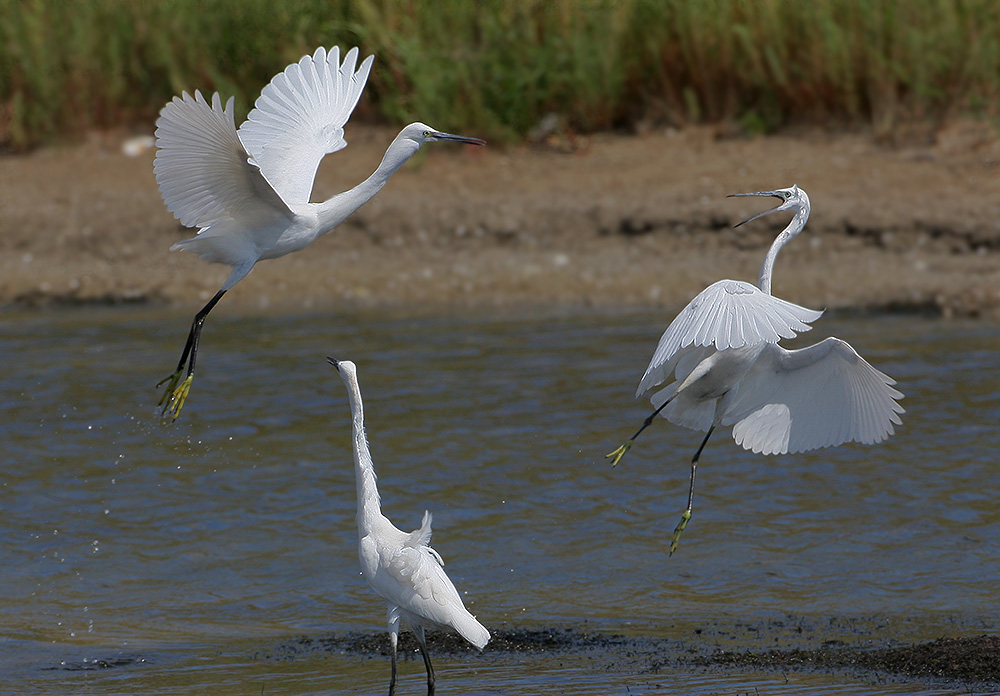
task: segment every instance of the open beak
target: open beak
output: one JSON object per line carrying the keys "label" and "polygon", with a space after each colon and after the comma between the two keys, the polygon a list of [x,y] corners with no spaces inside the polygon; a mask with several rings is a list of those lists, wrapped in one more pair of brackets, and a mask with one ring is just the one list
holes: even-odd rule
{"label": "open beak", "polygon": [[[749,197],[753,196],[760,197],[776,197],[784,202],[784,198],[778,191],[763,191],[757,192],[730,194],[726,197]],[[734,228],[738,227],[764,216],[778,211],[783,208],[781,204],[773,208],[764,211],[750,217],[735,225]]]}
{"label": "open beak", "polygon": [[333,358],[328,356],[327,359],[328,363],[335,367],[338,371],[338,373],[340,369],[339,366],[339,361]]}
{"label": "open beak", "polygon": [[487,141],[477,138],[436,131],[432,131],[428,137],[430,140],[439,141],[448,141],[481,146],[485,146]]}

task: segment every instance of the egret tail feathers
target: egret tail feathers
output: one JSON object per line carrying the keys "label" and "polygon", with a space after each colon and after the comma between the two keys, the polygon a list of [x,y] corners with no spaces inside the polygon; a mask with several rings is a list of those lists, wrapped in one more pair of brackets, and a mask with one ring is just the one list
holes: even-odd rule
{"label": "egret tail feathers", "polygon": [[482,650],[490,640],[491,636],[488,630],[470,613],[466,611],[464,615],[456,617],[452,625],[455,630],[464,638],[478,649]]}
{"label": "egret tail feathers", "polygon": [[410,533],[407,543],[408,546],[416,547],[423,546],[429,546],[432,536],[432,515],[429,511],[425,511],[421,524],[419,528]]}

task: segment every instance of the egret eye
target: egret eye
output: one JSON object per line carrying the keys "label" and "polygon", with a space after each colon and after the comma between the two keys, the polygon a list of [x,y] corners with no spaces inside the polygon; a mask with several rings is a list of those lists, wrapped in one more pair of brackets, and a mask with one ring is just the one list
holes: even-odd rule
{"label": "egret eye", "polygon": [[429,137],[431,135],[431,131],[427,130],[425,130],[422,135],[425,138]]}

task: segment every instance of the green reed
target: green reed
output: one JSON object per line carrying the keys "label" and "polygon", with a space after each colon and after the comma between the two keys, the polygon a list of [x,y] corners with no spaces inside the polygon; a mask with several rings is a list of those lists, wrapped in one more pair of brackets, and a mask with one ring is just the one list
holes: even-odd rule
{"label": "green reed", "polygon": [[77,135],[90,128],[151,124],[160,106],[184,88],[236,94],[239,113],[245,115],[262,85],[283,66],[320,45],[358,45],[378,58],[359,117],[399,122],[420,118],[438,127],[510,141],[521,138],[548,113],[560,116],[565,127],[582,132],[652,123],[732,122],[751,132],[769,132],[792,123],[866,124],[885,137],[907,122],[937,123],[957,113],[995,118],[1000,88],[1000,4],[990,0],[525,0],[303,0],[285,3],[257,0],[0,0],[0,143],[17,149]]}

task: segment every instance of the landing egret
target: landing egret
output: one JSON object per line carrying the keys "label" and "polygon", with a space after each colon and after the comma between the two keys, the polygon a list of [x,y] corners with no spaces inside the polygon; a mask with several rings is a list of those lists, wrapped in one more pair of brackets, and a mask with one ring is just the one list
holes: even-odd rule
{"label": "landing egret", "polygon": [[616,466],[641,432],[661,413],[672,423],[707,433],[692,459],[688,505],[673,533],[670,549],[672,555],[691,516],[696,468],[701,453],[715,427],[732,425],[735,442],[753,452],[766,454],[795,453],[854,441],[865,444],[877,443],[892,435],[904,409],[894,400],[903,398],[893,380],[866,362],[848,343],[832,337],[803,349],[786,350],[776,343],[806,330],[823,314],[771,296],[771,277],[776,256],[782,247],[803,230],[810,212],[810,201],[805,191],[795,186],[784,189],[732,195],[777,197],[782,203],[740,222],[738,226],[772,213],[791,210],[795,216],[772,244],[762,266],[757,287],[744,281],[720,280],[699,293],[667,327],[635,394],[644,397],[672,376],[675,380],[649,397],[656,409],[633,436],[608,456]]}
{"label": "landing egret", "polygon": [[168,384],[159,405],[175,419],[180,414],[192,384],[201,330],[206,317],[226,292],[246,276],[260,259],[276,258],[301,249],[338,225],[381,190],[388,180],[424,143],[440,141],[485,145],[480,139],[444,133],[418,122],[406,126],[391,143],[377,169],[362,183],[321,203],[309,203],[317,167],[325,155],[346,147],[343,128],[361,96],[374,57],[369,55],[357,68],[358,48],[350,49],[341,64],[339,48],[328,51],[321,47],[276,75],[264,89],[239,131],[235,127],[232,96],[223,108],[219,93],[213,94],[210,105],[199,91],[173,98],[162,110],[157,121],[154,171],[165,205],[185,227],[199,227],[198,235],[170,247],[192,252],[207,261],[226,264],[233,268],[222,287],[195,316],[176,371],[156,385]]}
{"label": "landing egret", "polygon": [[336,368],[347,387],[352,415],[353,447],[357,488],[359,555],[362,572],[372,589],[388,603],[388,626],[391,650],[391,675],[389,694],[394,695],[397,675],[397,642],[401,619],[405,620],[411,627],[418,640],[427,672],[428,696],[434,695],[435,677],[426,643],[425,628],[452,629],[481,651],[490,639],[490,634],[465,607],[456,589],[442,568],[444,563],[440,555],[430,547],[432,515],[426,510],[420,527],[409,534],[400,530],[381,512],[375,473],[365,433],[362,401],[355,363],[327,358],[328,362]]}

